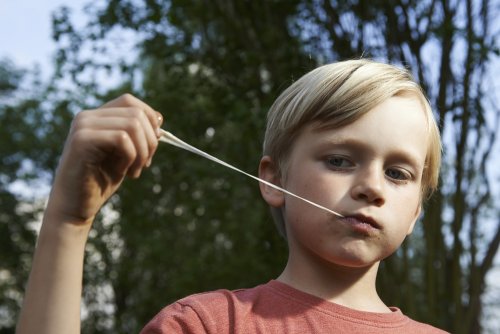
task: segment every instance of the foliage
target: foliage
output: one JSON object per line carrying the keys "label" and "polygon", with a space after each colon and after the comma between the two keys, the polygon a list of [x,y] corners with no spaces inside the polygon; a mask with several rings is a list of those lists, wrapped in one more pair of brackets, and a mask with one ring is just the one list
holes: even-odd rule
{"label": "foliage", "polygon": [[3,60],[0,64],[0,72],[2,76],[0,84],[0,155],[1,162],[0,181],[0,298],[0,327],[9,332],[8,328],[13,329],[31,264],[31,259],[35,243],[36,227],[44,202],[39,196],[47,193],[42,189],[47,188],[52,172],[55,168],[59,152],[72,116],[69,112],[69,103],[62,100],[51,102],[50,94],[42,87],[37,73],[18,69],[9,60]]}
{"label": "foliage", "polygon": [[[21,136],[10,135],[5,126],[10,124],[18,125],[20,116],[15,111],[2,103],[0,107],[0,140],[2,144],[0,151],[2,167],[0,174],[0,205],[2,209],[0,215],[0,297],[2,301],[0,308],[1,319],[0,326],[4,327],[13,326],[13,320],[23,288],[23,283],[27,278],[27,268],[30,264],[26,262],[32,252],[35,235],[24,228],[24,222],[34,218],[28,212],[19,212],[18,198],[7,189],[17,178],[22,166],[22,158],[19,151],[12,148],[19,147],[18,143],[22,142],[26,145],[25,138],[20,138],[25,131],[19,131]],[[16,89],[23,75],[21,71],[17,69],[7,60],[3,60],[0,64],[1,81],[0,86],[0,99],[6,102]]]}
{"label": "foliage", "polygon": [[[195,1],[124,1],[108,0],[87,5],[88,25],[78,29],[73,26],[69,8],[62,8],[53,14],[54,38],[59,48],[55,59],[58,66],[52,87],[35,98],[0,107],[0,125],[10,128],[0,132],[2,141],[13,145],[2,145],[1,198],[0,232],[1,244],[0,290],[1,296],[0,320],[14,315],[20,297],[10,298],[13,290],[19,296],[26,275],[34,234],[25,226],[39,210],[38,206],[19,212],[21,200],[8,188],[17,178],[29,182],[53,169],[72,113],[84,104],[87,108],[127,91],[139,96],[165,115],[165,127],[190,143],[253,174],[257,170],[266,112],[275,97],[297,77],[324,62],[363,56],[408,66],[426,91],[437,112],[446,142],[442,186],[426,207],[422,224],[400,251],[383,263],[378,289],[388,304],[396,304],[412,317],[458,333],[480,333],[482,311],[481,299],[485,292],[485,278],[491,267],[500,242],[499,208],[495,197],[491,167],[500,111],[487,81],[492,60],[498,58],[498,42],[491,23],[500,4],[492,1],[325,1],[315,0]],[[164,305],[190,293],[213,289],[251,286],[276,277],[286,260],[286,246],[275,231],[255,182],[187,153],[168,146],[160,146],[152,168],[137,181],[130,181],[110,200],[89,239],[84,279],[85,318],[84,333],[136,332]],[[7,71],[9,80],[0,83],[0,88],[12,95],[22,75],[1,63],[0,72]],[[71,91],[61,91],[61,85],[69,81],[74,85]],[[33,175],[21,174],[28,161]],[[20,260],[25,264],[21,270],[15,269]],[[12,279],[2,279],[5,271]],[[115,52],[125,55],[117,60]]]}

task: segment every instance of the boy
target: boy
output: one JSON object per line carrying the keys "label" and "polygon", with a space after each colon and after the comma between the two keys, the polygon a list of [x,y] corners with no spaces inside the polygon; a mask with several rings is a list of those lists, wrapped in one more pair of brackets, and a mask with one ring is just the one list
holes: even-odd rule
{"label": "boy", "polygon": [[[269,111],[263,154],[259,168],[259,177],[342,214],[341,218],[263,184],[259,186],[264,200],[271,206],[276,223],[289,245],[289,259],[279,278],[254,288],[234,291],[222,290],[190,296],[166,307],[143,329],[144,333],[444,333],[438,329],[411,320],[395,307],[388,308],[377,295],[375,284],[379,262],[393,253],[412,230],[421,210],[422,201],[437,185],[441,153],[439,133],[429,105],[421,90],[408,73],[389,65],[363,60],[354,60],[323,66],[305,75],[281,94]],[[77,333],[79,329],[79,309],[84,244],[93,219],[101,206],[118,187],[125,175],[136,177],[148,166],[157,147],[161,118],[146,104],[128,95],[108,103],[98,111],[86,111],[77,115],[68,138],[44,218],[18,329],[20,333]]]}

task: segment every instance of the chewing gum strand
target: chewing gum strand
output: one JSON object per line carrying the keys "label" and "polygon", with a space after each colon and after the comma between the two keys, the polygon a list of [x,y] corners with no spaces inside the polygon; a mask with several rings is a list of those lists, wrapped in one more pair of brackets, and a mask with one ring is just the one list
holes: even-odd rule
{"label": "chewing gum strand", "polygon": [[318,208],[326,211],[339,217],[343,218],[344,216],[334,211],[309,200],[301,197],[269,182],[254,176],[231,165],[197,148],[186,143],[169,132],[163,129],[160,129],[161,133],[160,141],[164,142],[177,147],[188,151],[213,161],[247,176],[264,184],[291,196],[292,196]]}

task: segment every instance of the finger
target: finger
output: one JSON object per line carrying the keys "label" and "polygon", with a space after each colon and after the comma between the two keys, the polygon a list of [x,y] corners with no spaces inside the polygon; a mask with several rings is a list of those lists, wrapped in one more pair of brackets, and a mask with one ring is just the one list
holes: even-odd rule
{"label": "finger", "polygon": [[[109,177],[115,180],[121,180],[125,175],[134,176],[140,175],[140,169],[134,169],[133,165],[137,158],[138,153],[133,141],[129,134],[125,131],[120,129],[104,131],[97,129],[83,128],[75,131],[71,138],[70,145],[74,147],[69,151],[74,153],[76,156],[68,160],[73,161],[76,159],[82,159],[86,160],[89,166],[98,166],[107,172]],[[104,166],[105,161],[111,162],[108,165]],[[111,155],[114,159],[110,159]]]}
{"label": "finger", "polygon": [[163,123],[164,119],[162,114],[160,112],[156,112],[158,124],[158,127],[161,127]]}
{"label": "finger", "polygon": [[[102,116],[107,117],[111,116],[122,117],[145,117],[149,124],[151,128],[155,131],[162,124],[163,120],[163,116],[158,112],[154,111],[154,117],[150,118],[146,112],[139,107],[135,106],[128,107],[122,106],[120,107],[111,107],[107,108],[91,110],[84,110],[77,114],[77,116],[83,114],[82,118],[83,117],[94,116]],[[99,114],[95,114],[96,111]]]}
{"label": "finger", "polygon": [[115,129],[120,128],[129,129],[133,129],[134,124],[127,124],[126,122],[134,122],[139,121],[145,134],[148,149],[145,152],[142,148],[140,156],[143,156],[143,153],[147,155],[146,162],[149,167],[153,155],[155,152],[158,145],[158,138],[155,130],[144,112],[140,109],[136,107],[118,107],[116,108],[110,108],[94,110],[84,111],[77,115],[78,119],[74,122],[76,127],[85,127],[103,129]]}
{"label": "finger", "polygon": [[102,109],[118,107],[136,106],[144,109],[148,109],[148,108],[152,110],[152,108],[144,102],[132,95],[133,94],[126,93],[112,100],[107,102],[97,109]]}
{"label": "finger", "polygon": [[154,144],[155,144],[150,155],[149,161],[148,163],[148,167],[151,165],[152,159],[155,153],[158,146],[159,140],[162,134],[160,130],[161,125],[162,127],[163,121],[163,117],[161,113],[157,112],[155,112],[156,116],[157,125],[155,128],[155,134],[156,136]]}
{"label": "finger", "polygon": [[156,111],[147,104],[134,96],[130,94],[124,94],[119,97],[103,105],[98,109],[103,109],[121,107],[137,107],[143,110],[151,123],[152,127],[156,130],[160,126],[158,118]]}
{"label": "finger", "polygon": [[110,129],[119,130],[125,130],[132,138],[138,152],[136,161],[134,167],[144,168],[144,166],[149,167],[151,159],[158,145],[158,140],[155,133],[146,117],[141,113],[142,116],[134,117],[118,117],[114,116],[89,118],[85,121],[83,126],[95,129],[106,130]]}

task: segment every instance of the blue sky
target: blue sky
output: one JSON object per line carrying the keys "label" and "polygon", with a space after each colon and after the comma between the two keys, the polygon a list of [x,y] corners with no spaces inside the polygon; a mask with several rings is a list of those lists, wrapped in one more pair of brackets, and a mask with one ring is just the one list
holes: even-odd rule
{"label": "blue sky", "polygon": [[51,72],[51,56],[54,50],[54,44],[51,38],[51,13],[57,8],[64,5],[75,9],[75,13],[80,12],[83,5],[90,0],[4,0],[0,2],[0,58],[9,57],[18,67],[28,68],[32,68],[36,62],[41,66],[42,73],[46,75]]}

